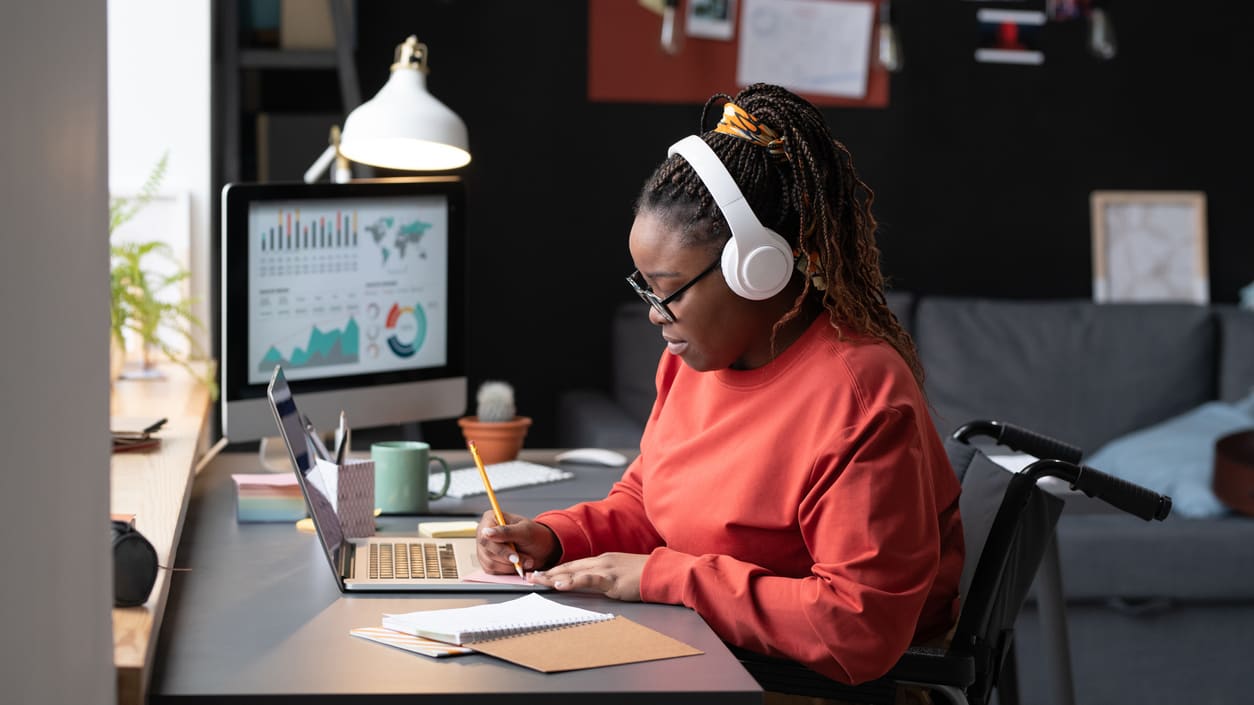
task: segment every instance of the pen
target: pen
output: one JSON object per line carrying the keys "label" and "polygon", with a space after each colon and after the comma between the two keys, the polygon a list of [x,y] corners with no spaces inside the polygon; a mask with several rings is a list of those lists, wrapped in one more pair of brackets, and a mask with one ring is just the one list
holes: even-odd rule
{"label": "pen", "polygon": [[335,446],[334,450],[335,462],[338,465],[342,464],[347,450],[347,428],[345,411],[341,410],[339,418],[339,422],[335,434]]}
{"label": "pen", "polygon": [[[473,441],[468,440],[467,443],[477,468],[479,472],[498,524],[504,526],[506,521],[490,483],[489,477]],[[524,577],[524,573],[519,561],[516,547],[510,542],[509,546],[513,553],[508,557],[514,566],[519,577]]]}
{"label": "pen", "polygon": [[306,432],[314,446],[316,452],[323,460],[331,461],[332,457],[323,442],[316,429],[308,417],[303,417]]}

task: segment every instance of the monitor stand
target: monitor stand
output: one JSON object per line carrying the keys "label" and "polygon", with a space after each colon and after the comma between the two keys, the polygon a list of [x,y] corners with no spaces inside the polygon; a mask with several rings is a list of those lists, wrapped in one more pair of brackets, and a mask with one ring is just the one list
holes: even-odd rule
{"label": "monitor stand", "polygon": [[270,436],[261,438],[258,447],[258,456],[261,467],[268,472],[292,472],[291,461],[285,444],[280,436]]}
{"label": "monitor stand", "polygon": [[424,441],[420,422],[405,422],[400,425],[401,436],[403,440],[416,441]]}

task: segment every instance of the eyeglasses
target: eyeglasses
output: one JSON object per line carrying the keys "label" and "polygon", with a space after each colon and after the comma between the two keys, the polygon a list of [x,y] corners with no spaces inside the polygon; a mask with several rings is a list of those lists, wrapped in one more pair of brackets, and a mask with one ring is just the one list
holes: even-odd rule
{"label": "eyeglasses", "polygon": [[646,283],[638,270],[634,271],[626,277],[627,282],[641,299],[647,303],[670,323],[676,322],[676,318],[667,305],[678,299],[684,292],[710,273],[719,267],[721,263],[721,256],[700,273],[665,298],[659,298]]}

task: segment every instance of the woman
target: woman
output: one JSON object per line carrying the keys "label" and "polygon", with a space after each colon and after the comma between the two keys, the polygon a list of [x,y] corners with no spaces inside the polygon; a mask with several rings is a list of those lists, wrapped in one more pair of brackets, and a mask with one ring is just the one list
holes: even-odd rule
{"label": "woman", "polygon": [[886,306],[870,207],[873,194],[855,173],[849,152],[833,138],[817,108],[776,85],[756,84],[734,97],[714,96],[705,108],[726,99],[717,129],[677,143],[646,184],[638,200],[628,246],[637,269],[629,278],[667,344],[656,374],[657,397],[641,441],[641,453],[605,499],[527,518],[510,514],[502,527],[487,512],[479,525],[479,559],[488,571],[509,573],[512,541],[531,581],[562,590],[597,592],[616,599],[682,604],[695,609],[724,641],[759,652],[791,658],[843,683],[860,683],[883,675],[909,645],[941,639],[954,623],[963,554],[957,483],[926,409],[920,364],[912,342]]}

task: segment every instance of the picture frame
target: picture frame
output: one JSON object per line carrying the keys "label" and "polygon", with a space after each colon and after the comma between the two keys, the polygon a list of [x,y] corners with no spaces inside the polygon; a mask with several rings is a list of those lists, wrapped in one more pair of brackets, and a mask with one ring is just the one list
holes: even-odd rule
{"label": "picture frame", "polygon": [[1091,218],[1093,257],[1093,297],[1096,302],[1189,302],[1203,304],[1209,302],[1209,283],[1207,254],[1206,197],[1202,191],[1094,191],[1091,195]]}
{"label": "picture frame", "polygon": [[736,0],[690,0],[686,4],[685,31],[689,36],[706,39],[731,40],[735,37],[736,11]]}
{"label": "picture frame", "polygon": [[1046,13],[1034,10],[991,9],[981,8],[976,13],[979,45],[975,52],[975,61],[983,63],[1002,63],[1028,65],[1039,65],[1044,63],[1041,36],[1047,20]]}

